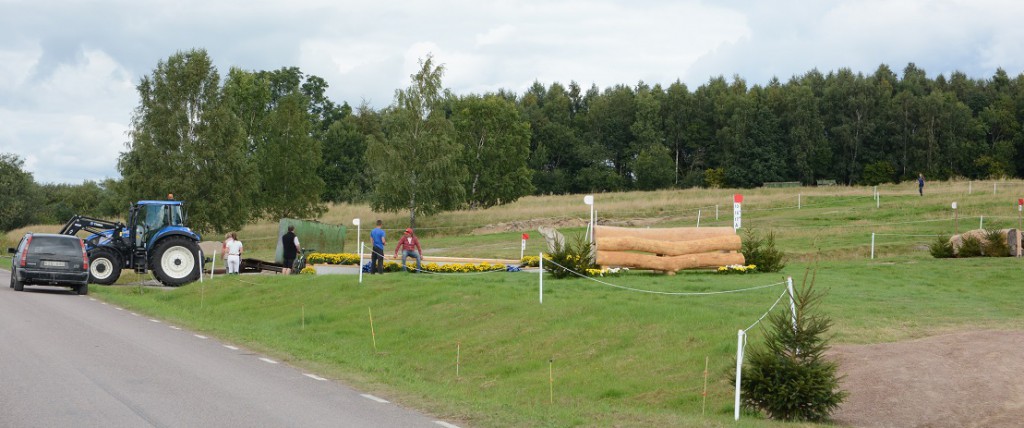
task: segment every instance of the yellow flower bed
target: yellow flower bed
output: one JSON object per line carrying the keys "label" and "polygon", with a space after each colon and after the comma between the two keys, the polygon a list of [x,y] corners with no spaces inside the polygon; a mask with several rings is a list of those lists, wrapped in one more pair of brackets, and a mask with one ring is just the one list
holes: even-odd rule
{"label": "yellow flower bed", "polygon": [[[508,267],[502,263],[493,264],[486,262],[478,264],[448,264],[440,265],[433,262],[421,264],[421,269],[428,272],[447,273],[460,273],[483,272],[498,270],[504,270]],[[307,257],[307,262],[311,264],[337,264],[358,265],[360,259],[358,254],[350,253],[312,253]],[[393,261],[385,261],[384,266],[385,272],[393,272],[401,270],[401,263]],[[415,259],[411,259],[407,261],[407,267],[415,270]],[[363,263],[370,263],[370,258],[364,258]]]}
{"label": "yellow flower bed", "polygon": [[734,265],[722,266],[717,269],[717,273],[721,273],[725,274],[732,273],[739,273],[741,274],[755,272],[757,267],[757,266],[752,264],[750,265]]}

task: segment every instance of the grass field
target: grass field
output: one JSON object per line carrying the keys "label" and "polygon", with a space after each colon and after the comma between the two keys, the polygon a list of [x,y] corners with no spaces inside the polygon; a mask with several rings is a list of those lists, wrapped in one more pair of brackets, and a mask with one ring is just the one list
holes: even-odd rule
{"label": "grass field", "polygon": [[[295,276],[255,275],[223,277],[170,290],[132,286],[91,287],[96,297],[242,345],[467,426],[777,426],[748,414],[737,424],[732,421],[732,388],[727,375],[735,366],[736,331],[754,323],[782,293],[781,285],[742,293],[701,296],[668,296],[633,292],[584,279],[544,280],[544,304],[538,303],[538,274],[505,272],[474,275],[368,275],[361,286],[356,276]],[[835,321],[833,343],[873,343],[903,340],[949,331],[984,328],[1024,329],[1022,293],[1014,293],[1021,260],[1012,258],[932,259],[926,247],[937,235],[977,228],[983,215],[985,228],[1017,227],[1017,201],[1024,182],[931,182],[921,198],[914,184],[881,186],[877,207],[870,188],[831,187],[745,190],[743,226],[759,232],[773,231],[791,261],[782,273],[733,275],[696,271],[667,276],[638,272],[602,279],[611,284],[645,290],[680,292],[722,291],[781,283],[788,274],[799,284],[808,267],[817,266],[817,286],[828,292],[822,308]],[[564,232],[582,231],[589,212],[580,195],[526,198],[512,205],[478,212],[457,212],[417,220],[425,248],[445,256],[519,257],[519,227],[559,223]],[[595,195],[600,223],[643,227],[694,226],[700,209],[700,226],[731,226],[731,190],[689,190]],[[321,221],[349,225],[351,217],[376,218],[365,206],[335,206]],[[276,224],[248,226],[239,236],[272,240]],[[705,358],[709,363],[706,414],[701,414]],[[403,220],[401,215],[383,215],[386,225],[396,230]],[[541,252],[541,240],[534,236],[527,253]],[[870,234],[876,233],[876,259],[870,259]],[[763,334],[755,327],[749,343],[756,347]],[[959,202],[956,226],[950,203]],[[372,310],[377,349],[369,328]],[[269,251],[253,239],[255,251]],[[125,282],[135,275],[125,271]]]}

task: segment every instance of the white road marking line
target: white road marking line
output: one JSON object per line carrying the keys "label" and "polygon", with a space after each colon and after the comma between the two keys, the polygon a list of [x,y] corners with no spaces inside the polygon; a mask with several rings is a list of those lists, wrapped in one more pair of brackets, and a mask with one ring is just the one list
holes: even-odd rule
{"label": "white road marking line", "polygon": [[226,348],[237,351],[239,348],[234,346],[228,345],[222,345]]}
{"label": "white road marking line", "polygon": [[175,326],[168,326],[172,329],[179,330],[183,330],[179,327]]}
{"label": "white road marking line", "polygon": [[267,358],[261,357],[258,359],[260,360],[270,364],[277,364],[279,363],[275,361]]}
{"label": "white road marking line", "polygon": [[90,301],[96,301],[96,299],[94,298],[89,298]]}
{"label": "white road marking line", "polygon": [[137,316],[138,318],[139,314],[132,312],[130,312],[131,315],[136,316]]}
{"label": "white road marking line", "polygon": [[100,302],[104,305],[108,305],[108,303],[104,302]]}
{"label": "white road marking line", "polygon": [[123,308],[119,307],[115,307],[116,310],[123,311]]}
{"label": "white road marking line", "polygon": [[446,428],[461,428],[457,426],[443,421],[434,421],[434,423]]}
{"label": "white road marking line", "polygon": [[156,323],[160,323],[161,321],[154,319],[150,319],[149,321]]}
{"label": "white road marking line", "polygon": [[208,337],[202,335],[196,334],[194,334],[194,336],[200,339],[208,339]]}
{"label": "white road marking line", "polygon": [[304,373],[304,376],[311,378],[315,380],[321,381],[325,381],[328,379],[320,377],[316,375],[307,373]]}
{"label": "white road marking line", "polygon": [[361,394],[362,397],[381,403],[389,403],[389,401],[383,399],[369,394]]}

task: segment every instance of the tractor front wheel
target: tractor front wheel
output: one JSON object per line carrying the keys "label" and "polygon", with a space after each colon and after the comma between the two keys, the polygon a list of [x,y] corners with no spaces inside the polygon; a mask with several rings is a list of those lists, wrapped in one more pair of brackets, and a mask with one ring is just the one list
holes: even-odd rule
{"label": "tractor front wheel", "polygon": [[109,285],[115,283],[118,279],[122,271],[123,264],[121,258],[112,250],[105,248],[99,248],[92,251],[90,255],[89,282],[104,285]]}
{"label": "tractor front wheel", "polygon": [[151,268],[158,280],[166,286],[177,286],[197,280],[201,272],[202,265],[198,243],[183,236],[171,236],[160,241],[155,246],[151,260]]}

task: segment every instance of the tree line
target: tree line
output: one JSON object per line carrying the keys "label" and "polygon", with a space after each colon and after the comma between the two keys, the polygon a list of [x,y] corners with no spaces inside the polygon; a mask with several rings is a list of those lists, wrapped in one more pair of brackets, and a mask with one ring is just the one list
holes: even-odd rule
{"label": "tree line", "polygon": [[[1000,68],[991,78],[975,79],[958,72],[931,78],[911,62],[898,74],[883,63],[870,75],[844,68],[824,74],[817,70],[751,87],[740,77],[715,77],[693,90],[677,80],[666,87],[643,83],[584,89],[575,82],[544,85],[537,81],[521,95],[504,89],[493,93],[456,95],[443,86],[444,67],[427,56],[407,87],[396,90],[392,105],[379,109],[335,103],[326,96],[327,81],[291,66],[267,72],[231,68],[223,80],[205,50],[199,49],[173,54],[140,80],[130,136],[117,165],[122,178],[74,185],[29,185],[11,200],[35,199],[35,203],[8,203],[0,217],[0,229],[30,221],[59,220],[69,211],[121,216],[129,201],[174,193],[189,204],[190,220],[199,230],[232,231],[254,220],[287,217],[317,217],[329,202],[368,202],[375,211],[409,213],[411,226],[419,216],[446,210],[485,208],[514,201],[525,195],[700,187],[757,187],[766,182],[797,181],[809,186],[826,179],[849,185],[904,181],[923,173],[930,179],[1024,177],[1024,73],[1013,78]],[[16,155],[4,154],[0,167],[12,171],[3,181],[27,180]]]}

